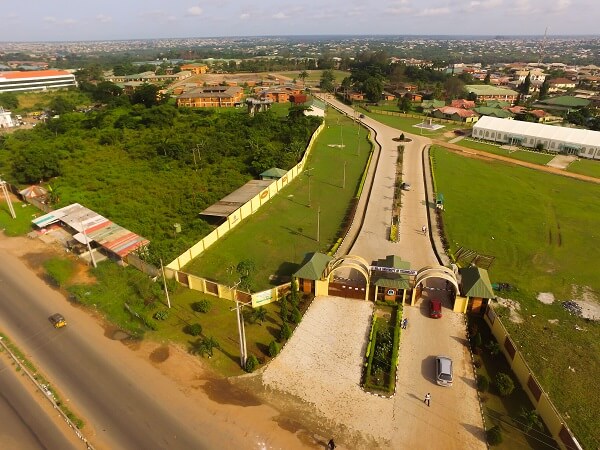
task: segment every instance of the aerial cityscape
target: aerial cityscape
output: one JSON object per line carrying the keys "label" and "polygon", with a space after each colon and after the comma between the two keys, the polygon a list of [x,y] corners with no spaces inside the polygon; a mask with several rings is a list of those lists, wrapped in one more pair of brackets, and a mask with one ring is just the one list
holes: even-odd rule
{"label": "aerial cityscape", "polygon": [[600,39],[597,33],[598,4],[587,0],[442,2],[437,0],[261,2],[104,2],[94,6],[63,1],[6,5],[0,13],[0,397],[0,447],[10,449],[574,449],[600,449],[600,398],[592,392],[600,367],[600,267],[594,249],[600,247]]}

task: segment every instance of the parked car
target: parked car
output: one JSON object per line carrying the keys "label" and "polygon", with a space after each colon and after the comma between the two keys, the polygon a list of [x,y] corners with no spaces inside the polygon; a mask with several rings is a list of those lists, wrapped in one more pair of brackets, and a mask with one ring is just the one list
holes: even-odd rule
{"label": "parked car", "polygon": [[67,325],[65,318],[61,315],[61,314],[58,313],[54,314],[49,317],[49,321],[52,323],[55,328],[61,328]]}
{"label": "parked car", "polygon": [[449,357],[443,356],[439,356],[435,357],[436,383],[441,386],[451,386],[453,381],[453,365],[452,361]]}
{"label": "parked car", "polygon": [[432,318],[441,318],[442,316],[442,305],[440,300],[436,299],[432,299],[429,304],[429,316]]}

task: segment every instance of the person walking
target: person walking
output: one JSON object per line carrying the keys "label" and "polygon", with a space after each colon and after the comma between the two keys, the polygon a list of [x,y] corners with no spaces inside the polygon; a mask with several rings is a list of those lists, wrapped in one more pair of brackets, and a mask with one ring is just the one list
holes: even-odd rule
{"label": "person walking", "polygon": [[425,405],[426,403],[429,408],[430,405],[431,395],[432,394],[428,393],[425,396],[424,401]]}
{"label": "person walking", "polygon": [[427,227],[428,226],[424,225],[423,224],[422,229],[423,234],[426,234],[427,232]]}
{"label": "person walking", "polygon": [[406,318],[404,318],[402,322],[401,328],[403,329],[407,329],[408,319]]}
{"label": "person walking", "polygon": [[334,450],[336,447],[336,445],[333,439],[330,439],[327,445],[328,449],[330,450]]}

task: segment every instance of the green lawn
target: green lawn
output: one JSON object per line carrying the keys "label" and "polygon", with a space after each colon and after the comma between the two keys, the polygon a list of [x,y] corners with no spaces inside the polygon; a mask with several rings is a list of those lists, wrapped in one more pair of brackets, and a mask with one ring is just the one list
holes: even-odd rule
{"label": "green lawn", "polygon": [[[586,448],[595,448],[600,438],[600,416],[594,412],[600,410],[600,396],[589,396],[589,387],[595,382],[600,371],[600,324],[571,316],[560,306],[561,301],[581,297],[584,290],[598,301],[599,284],[597,252],[589,250],[599,247],[598,227],[600,207],[600,186],[503,163],[466,158],[434,146],[432,152],[438,189],[445,197],[444,223],[452,250],[462,246],[497,258],[489,271],[492,282],[503,281],[517,286],[520,291],[507,294],[521,304],[521,314],[525,320],[522,324],[511,322],[506,312],[501,313],[501,317],[544,388],[568,422],[573,431]],[[557,300],[551,305],[544,305],[535,298],[539,292],[552,292]]]}
{"label": "green lawn", "polygon": [[[322,76],[323,70],[307,70],[308,76],[306,79],[306,84],[318,84]],[[296,71],[286,71],[276,72],[282,75],[293,79],[294,78],[299,82],[303,81],[299,78],[299,74],[303,71],[301,69]],[[350,72],[338,70],[333,70],[334,75],[336,83],[341,83],[343,79],[350,76]]]}
{"label": "green lawn", "polygon": [[[330,108],[325,128],[318,139],[304,172],[252,216],[186,266],[185,271],[226,283],[234,282],[227,269],[244,259],[252,259],[257,269],[253,283],[253,290],[260,290],[281,282],[298,269],[306,253],[316,251],[327,252],[339,237],[349,205],[355,195],[370,152],[370,145],[366,138],[366,130],[360,128],[349,119]],[[320,218],[320,239],[317,242],[317,222]],[[346,164],[346,185],[343,189],[344,164]],[[328,145],[339,145],[343,142],[343,149]],[[309,172],[310,176],[310,208],[309,203]]]}
{"label": "green lawn", "polygon": [[483,151],[511,158],[541,165],[545,165],[555,157],[552,155],[531,151],[519,150],[510,153],[509,150],[503,149],[499,146],[483,142],[475,141],[468,139],[463,139],[455,143],[458,145],[469,148]]}
{"label": "green lawn", "polygon": [[[240,375],[241,371],[240,364],[240,353],[236,313],[229,308],[236,306],[233,302],[184,288],[179,288],[177,293],[171,296],[172,307],[169,311],[169,318],[158,324],[159,330],[146,333],[148,338],[158,340],[167,340],[176,342],[188,349],[193,342],[199,338],[211,336],[217,340],[220,345],[221,350],[214,350],[214,354],[210,360],[210,365],[220,373],[226,376]],[[277,339],[282,322],[279,313],[279,302],[263,306],[267,311],[267,318],[263,324],[255,323],[246,323],[245,327],[248,355],[253,354],[261,361],[265,363],[268,359],[268,347],[270,342]],[[193,311],[191,304],[205,298],[211,302],[211,310],[207,313],[201,313]],[[202,327],[202,335],[198,337],[185,334],[184,326],[198,322]],[[249,313],[250,309],[245,310]]]}
{"label": "green lawn", "polygon": [[[418,117],[416,118],[410,117],[390,116],[373,112],[369,112],[365,110],[361,109],[361,112],[382,123],[402,131],[414,134],[418,134],[434,138],[442,138],[443,134],[456,129],[469,128],[468,125],[460,123],[443,123],[443,128],[434,131],[430,131],[419,128],[413,126],[428,119],[426,116]],[[434,123],[440,123],[438,122],[434,119]]]}
{"label": "green lawn", "polygon": [[32,230],[31,220],[36,216],[44,214],[30,204],[16,201],[13,201],[13,208],[15,213],[16,219],[12,218],[8,205],[0,193],[0,228],[8,236],[18,236],[26,234]]}
{"label": "green lawn", "polygon": [[594,160],[581,159],[573,162],[567,168],[568,171],[598,178],[600,178],[600,161]]}

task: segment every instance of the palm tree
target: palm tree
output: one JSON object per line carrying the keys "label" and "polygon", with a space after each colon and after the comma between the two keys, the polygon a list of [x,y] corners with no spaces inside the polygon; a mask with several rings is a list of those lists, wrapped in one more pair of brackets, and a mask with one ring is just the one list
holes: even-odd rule
{"label": "palm tree", "polygon": [[266,321],[267,315],[267,310],[263,307],[261,306],[253,311],[253,320],[259,322],[259,325],[263,325],[261,324]]}
{"label": "palm tree", "polygon": [[209,337],[200,338],[190,343],[189,352],[194,355],[198,354],[203,357],[206,353],[210,359],[213,355],[213,349],[220,349],[220,345],[216,339],[211,336]]}
{"label": "palm tree", "polygon": [[305,88],[305,83],[306,77],[307,79],[309,75],[307,71],[305,70],[303,70],[298,76],[303,82],[303,88]]}
{"label": "palm tree", "polygon": [[518,416],[520,420],[519,422],[523,427],[525,432],[528,433],[532,428],[541,429],[541,423],[539,415],[535,409],[529,410],[522,408],[521,412]]}

